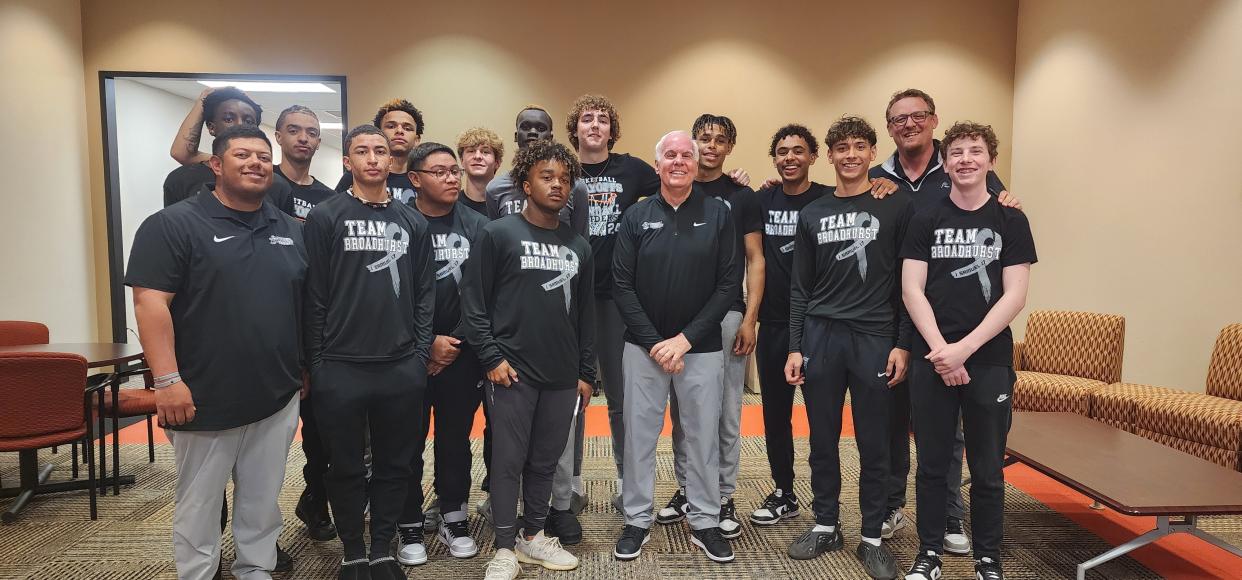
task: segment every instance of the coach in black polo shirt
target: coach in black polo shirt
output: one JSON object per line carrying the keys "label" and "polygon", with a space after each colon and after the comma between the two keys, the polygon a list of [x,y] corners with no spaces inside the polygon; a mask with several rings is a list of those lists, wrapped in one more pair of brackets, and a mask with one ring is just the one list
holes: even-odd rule
{"label": "coach in black polo shirt", "polygon": [[135,310],[142,346],[155,377],[158,418],[172,439],[178,476],[172,538],[179,578],[205,580],[216,574],[220,552],[219,514],[226,484],[232,474],[236,484],[233,525],[237,554],[231,570],[238,578],[266,578],[276,563],[276,541],[283,523],[277,500],[283,484],[285,460],[297,426],[301,367],[299,327],[302,287],[308,267],[299,224],[263,200],[272,180],[271,145],[257,126],[236,126],[221,132],[214,143],[210,165],[216,178],[214,189],[148,217],[136,232],[125,283],[133,288]]}
{"label": "coach in black polo shirt", "polygon": [[735,227],[726,204],[693,187],[698,168],[698,148],[688,132],[676,131],[666,134],[655,146],[657,170],[661,183],[659,194],[635,203],[624,215],[617,230],[612,272],[615,281],[614,298],[626,327],[622,374],[626,382],[623,415],[625,425],[623,505],[626,524],[613,555],[621,560],[637,558],[652,522],[656,448],[671,388],[681,403],[674,421],[680,422],[686,460],[686,495],[690,506],[687,515],[692,532],[692,543],[703,549],[711,561],[732,562],[734,554],[719,529],[719,425],[721,410],[723,359],[720,323],[736,297],[739,280]]}

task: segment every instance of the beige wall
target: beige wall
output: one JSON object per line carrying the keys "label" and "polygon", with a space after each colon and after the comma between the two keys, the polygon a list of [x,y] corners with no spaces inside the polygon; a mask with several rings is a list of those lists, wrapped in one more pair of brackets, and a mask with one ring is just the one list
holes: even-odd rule
{"label": "beige wall", "polygon": [[[862,114],[878,125],[890,93],[916,85],[934,94],[943,121],[969,116],[995,125],[1005,145],[999,172],[1008,177],[1017,2],[958,0],[931,5],[917,0],[896,0],[877,4],[811,3],[768,7],[750,3],[669,3],[653,0],[585,6],[549,1],[410,4],[395,16],[386,5],[312,0],[282,12],[275,3],[229,0],[210,4],[223,16],[212,18],[205,4],[112,0],[86,2],[82,9],[90,143],[99,143],[98,70],[347,74],[351,123],[366,122],[381,101],[399,95],[414,101],[427,115],[427,139],[453,142],[460,131],[475,124],[492,128],[509,142],[515,112],[532,101],[548,107],[558,125],[557,139],[566,140],[562,124],[568,103],[585,91],[609,95],[621,110],[623,136],[616,150],[650,158],[655,139],[670,129],[685,128],[705,110],[730,115],[738,125],[741,141],[729,165],[747,168],[756,177],[772,174],[766,152],[769,137],[781,123],[800,121],[822,136],[831,120],[846,112]],[[93,145],[90,152],[96,262],[106,264],[101,150]],[[99,321],[105,336],[109,329],[106,291],[99,296]],[[812,173],[818,180],[832,181],[832,169],[824,162]],[[881,153],[891,153],[891,141],[881,132]],[[105,267],[97,275],[101,290],[107,290]]]}
{"label": "beige wall", "polygon": [[1034,269],[1029,308],[1064,308],[1120,313],[1128,318],[1124,380],[1203,390],[1212,342],[1224,324],[1242,321],[1242,189],[1236,176],[1239,137],[1242,133],[1242,2],[1235,0],[1084,2],[1077,0],[1022,1],[1019,9],[1014,103],[1013,186],[1026,202],[1041,260]]}
{"label": "beige wall", "polygon": [[49,326],[52,341],[79,342],[96,339],[96,274],[92,249],[92,210],[85,193],[88,184],[85,88],[83,84],[82,32],[78,0],[25,0],[0,3],[0,69],[4,81],[0,94],[0,125],[4,133],[0,141],[0,157],[4,165],[4,182],[0,190],[4,211],[4,227],[0,229],[3,282],[0,286],[0,319],[37,320]]}

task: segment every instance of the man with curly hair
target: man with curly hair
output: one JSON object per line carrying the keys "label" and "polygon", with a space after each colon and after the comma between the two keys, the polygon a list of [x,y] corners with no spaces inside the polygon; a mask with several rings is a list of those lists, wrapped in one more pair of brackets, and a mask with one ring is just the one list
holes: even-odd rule
{"label": "man with curly hair", "polygon": [[[374,116],[372,124],[380,129],[388,139],[390,146],[390,154],[389,171],[386,188],[393,198],[403,203],[410,204],[416,195],[416,191],[408,175],[409,160],[408,155],[421,141],[425,126],[422,112],[405,99],[393,99],[382,106]],[[353,175],[347,169],[334,189],[339,192],[347,191],[353,184]]]}
{"label": "man with curly hair", "polygon": [[842,474],[838,450],[845,394],[849,391],[861,467],[858,491],[863,526],[856,554],[871,578],[894,579],[900,573],[894,555],[881,541],[881,529],[886,513],[891,388],[905,379],[911,329],[903,308],[898,308],[899,272],[897,255],[914,208],[908,194],[901,192],[876,200],[867,172],[875,156],[876,132],[860,117],[842,117],[831,126],[823,142],[836,173],[836,190],[801,209],[795,230],[789,321],[789,352],[784,370],[787,384],[802,386],[810,428],[810,462],[815,524],[787,549],[793,559],[810,559],[844,546],[839,501]]}
{"label": "man with curly hair", "polygon": [[486,200],[486,188],[495,176],[504,156],[504,146],[499,137],[490,129],[475,127],[464,131],[458,138],[456,146],[457,154],[463,165],[465,179],[459,202],[482,215],[487,217]]}
{"label": "man with curly hair", "polygon": [[941,559],[946,528],[946,482],[960,416],[972,482],[970,491],[975,577],[981,580],[1003,580],[1000,552],[1003,536],[1005,483],[1003,470],[1006,440],[1011,420],[1014,373],[1012,366],[1013,340],[1009,325],[1025,305],[1031,267],[1038,259],[1028,219],[1020,210],[1003,206],[988,190],[988,177],[997,156],[997,138],[990,126],[961,121],[947,131],[940,148],[952,187],[947,197],[924,208],[912,220],[901,252],[903,300],[918,331],[914,337],[910,373],[910,396],[918,458],[917,477],[919,554],[907,574],[907,580],[934,580],[941,577]]}
{"label": "man with curly hair", "polygon": [[[511,175],[529,196],[523,211],[498,219],[484,226],[469,256],[462,285],[462,322],[468,344],[476,351],[489,382],[485,387],[494,434],[491,490],[496,553],[484,572],[489,580],[513,580],[520,571],[518,560],[553,570],[576,569],[579,560],[561,547],[559,540],[544,533],[554,473],[569,436],[572,419],[583,411],[596,377],[591,349],[594,341],[592,255],[588,242],[558,220],[580,168],[575,156],[563,145],[541,140],[518,152]],[[519,488],[524,498],[524,529],[517,528],[517,504]]]}
{"label": "man with curly hair", "polygon": [[[199,193],[215,183],[215,176],[208,164],[211,154],[198,151],[203,127],[214,137],[227,128],[238,125],[258,126],[261,121],[262,107],[241,90],[234,87],[206,88],[196,100],[179,129],[170,151],[171,156],[182,165],[168,174],[163,185],[164,208],[176,203]],[[290,186],[282,180],[273,180],[268,192],[268,198],[272,204],[289,215],[295,216]]]}
{"label": "man with curly hair", "polygon": [[[526,203],[526,194],[519,185],[514,183],[510,175],[507,173],[496,176],[487,187],[487,214],[492,220],[513,213],[520,213]],[[554,140],[552,119],[545,109],[537,105],[529,105],[518,113],[515,122],[515,142],[520,150],[539,140]],[[584,238],[588,236],[587,189],[580,177],[575,183],[569,201],[561,211],[561,220]]]}

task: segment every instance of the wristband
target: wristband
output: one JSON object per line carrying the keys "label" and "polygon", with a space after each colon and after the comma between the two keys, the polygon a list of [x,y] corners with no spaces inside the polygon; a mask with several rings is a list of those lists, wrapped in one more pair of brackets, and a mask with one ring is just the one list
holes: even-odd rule
{"label": "wristband", "polygon": [[169,387],[181,381],[181,377],[178,371],[173,372],[156,378],[154,380],[153,388],[157,390]]}

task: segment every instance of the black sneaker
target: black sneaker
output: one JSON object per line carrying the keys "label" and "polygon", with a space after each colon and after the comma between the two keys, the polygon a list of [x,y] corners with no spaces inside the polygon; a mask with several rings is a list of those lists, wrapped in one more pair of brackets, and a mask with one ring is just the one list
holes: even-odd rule
{"label": "black sneaker", "polygon": [[905,580],[939,580],[942,575],[941,567],[942,565],[939,555],[934,552],[929,550],[917,556],[912,566],[905,576]]}
{"label": "black sneaker", "polygon": [[578,519],[571,510],[558,510],[552,507],[549,511],[545,526],[545,536],[559,538],[561,545],[575,545],[581,542],[583,533],[581,525]]}
{"label": "black sneaker", "polygon": [[674,523],[684,519],[688,510],[688,500],[686,496],[684,487],[680,487],[664,508],[660,509],[656,516],[656,522],[665,525]]}
{"label": "black sneaker", "polygon": [[816,532],[813,527],[802,535],[788,548],[787,552],[790,558],[797,560],[809,560],[831,551],[841,550],[843,546],[843,538],[838,524],[832,532]]}
{"label": "black sneaker", "polygon": [[726,563],[734,561],[734,555],[730,544],[721,534],[719,528],[715,527],[692,531],[691,543],[702,548],[709,559],[719,563]]}
{"label": "black sneaker", "polygon": [[784,519],[799,516],[799,506],[797,497],[794,493],[777,489],[767,497],[762,505],[752,513],[749,520],[758,525],[774,525]]}
{"label": "black sneaker", "polygon": [[294,561],[293,557],[277,544],[277,554],[276,563],[272,571],[274,572],[281,573],[292,571],[294,567]]}
{"label": "black sneaker", "polygon": [[617,542],[614,551],[614,557],[619,560],[632,560],[638,557],[641,552],[642,546],[648,542],[650,538],[648,530],[632,525],[626,525],[623,529],[621,536]]}
{"label": "black sneaker", "polygon": [[742,533],[742,527],[740,522],[737,518],[735,505],[733,499],[722,497],[722,499],[719,516],[719,525],[722,536],[731,540],[739,537]]}
{"label": "black sneaker", "polygon": [[370,580],[409,580],[400,564],[394,558],[389,556],[373,560],[369,564]]}
{"label": "black sneaker", "polygon": [[879,580],[893,580],[897,578],[899,571],[896,560],[888,547],[883,544],[877,546],[861,540],[856,550],[856,555],[863,565],[870,577]]}
{"label": "black sneaker", "polygon": [[346,562],[342,562],[338,575],[338,580],[371,580],[371,570],[367,559],[363,558],[361,559],[353,560]]}
{"label": "black sneaker", "polygon": [[956,555],[966,555],[970,553],[971,547],[971,543],[969,538],[964,532],[962,520],[954,517],[948,517],[946,521],[946,529],[942,546],[945,552]]}
{"label": "black sneaker", "polygon": [[307,535],[313,540],[322,542],[334,539],[338,534],[330,516],[326,499],[311,494],[309,490],[304,490],[295,509],[295,516],[305,524]]}
{"label": "black sneaker", "polygon": [[975,567],[976,580],[1004,580],[1003,570],[999,562],[987,557],[976,560]]}
{"label": "black sneaker", "polygon": [[403,565],[412,566],[420,565],[427,562],[427,555],[423,523],[416,523],[408,525],[401,525],[397,526],[398,538],[397,560]]}

